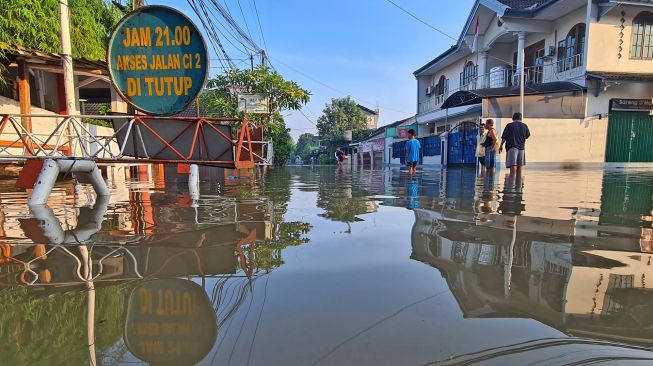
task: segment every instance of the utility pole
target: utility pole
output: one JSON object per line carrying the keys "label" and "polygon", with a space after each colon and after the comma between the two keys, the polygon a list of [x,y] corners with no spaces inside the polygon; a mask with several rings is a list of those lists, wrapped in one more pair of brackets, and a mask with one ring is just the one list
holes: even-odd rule
{"label": "utility pole", "polygon": [[254,55],[252,54],[250,54],[250,65],[251,71],[254,71]]}
{"label": "utility pole", "polygon": [[264,50],[261,50],[260,53],[261,58],[260,63],[261,65],[265,65],[266,63],[266,54]]}
{"label": "utility pole", "polygon": [[135,10],[139,8],[144,6],[144,0],[133,0],[133,2],[132,6],[133,10]]}
{"label": "utility pole", "polygon": [[61,56],[63,71],[66,112],[69,115],[77,113],[76,109],[74,79],[70,34],[70,24],[68,0],[59,0],[60,35],[61,49]]}

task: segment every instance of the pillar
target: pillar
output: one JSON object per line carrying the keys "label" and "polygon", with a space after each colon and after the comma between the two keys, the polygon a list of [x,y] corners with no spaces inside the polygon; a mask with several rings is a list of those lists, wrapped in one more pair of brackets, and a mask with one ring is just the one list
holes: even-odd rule
{"label": "pillar", "polygon": [[[19,92],[20,114],[31,114],[31,97],[29,79],[29,68],[27,67],[25,59],[22,58],[17,60],[18,66],[18,86]],[[32,131],[31,117],[21,117],[21,124],[28,132]]]}
{"label": "pillar", "polygon": [[488,88],[489,78],[487,67],[488,51],[484,51],[480,53],[480,57],[478,63],[478,68],[477,89]]}
{"label": "pillar", "polygon": [[[517,59],[517,63],[516,67],[518,71],[514,75],[518,75],[522,73],[522,68],[524,64],[523,55],[525,47],[525,41],[526,33],[524,32],[519,32],[518,34],[517,32],[518,40]],[[515,80],[515,84],[519,83]]]}

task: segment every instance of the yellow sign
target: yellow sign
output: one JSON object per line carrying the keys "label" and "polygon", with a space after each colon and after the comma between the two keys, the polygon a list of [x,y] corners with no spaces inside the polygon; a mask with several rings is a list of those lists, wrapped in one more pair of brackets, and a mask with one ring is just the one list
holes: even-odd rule
{"label": "yellow sign", "polygon": [[151,364],[164,364],[187,365],[195,364],[203,359],[212,348],[217,337],[217,319],[207,295],[201,287],[193,282],[180,279],[162,279],[149,281],[133,289],[129,297],[124,339],[129,350],[138,358]]}

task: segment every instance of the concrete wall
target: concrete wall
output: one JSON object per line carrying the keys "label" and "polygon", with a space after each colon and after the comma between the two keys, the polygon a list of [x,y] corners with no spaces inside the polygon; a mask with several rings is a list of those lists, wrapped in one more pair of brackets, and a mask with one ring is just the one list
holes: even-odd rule
{"label": "concrete wall", "polygon": [[[596,87],[592,89],[588,92],[587,113],[588,118],[595,118],[598,114],[607,115],[609,110],[609,101],[614,98],[633,99],[653,99],[653,83],[636,83],[624,83],[620,85],[611,85],[604,91],[601,90],[598,96],[595,96]],[[653,74],[653,61],[651,61],[651,71]]]}
{"label": "concrete wall", "polygon": [[[526,118],[525,122],[529,127],[531,135],[526,144],[526,157],[527,163],[557,163],[561,164],[580,163],[604,163],[607,132],[607,119],[530,119]],[[497,129],[501,136],[504,126],[511,121],[506,118],[499,118],[495,120],[498,125]]]}
{"label": "concrete wall", "polygon": [[[602,17],[598,23],[596,19],[598,11],[598,6],[593,6],[591,19],[588,48],[588,57],[587,70],[593,71],[644,72],[653,72],[653,60],[645,60],[631,59],[630,55],[632,43],[632,22],[634,17],[639,13],[646,10],[653,12],[651,8],[631,6],[621,6],[614,9],[606,15]],[[621,15],[622,10],[625,12],[624,19],[623,37],[620,37]],[[620,46],[619,40],[624,41]],[[623,48],[619,53],[619,47]]]}
{"label": "concrete wall", "polygon": [[428,166],[440,166],[441,164],[441,156],[439,155],[435,155],[437,156],[424,156],[423,159],[423,165]]}

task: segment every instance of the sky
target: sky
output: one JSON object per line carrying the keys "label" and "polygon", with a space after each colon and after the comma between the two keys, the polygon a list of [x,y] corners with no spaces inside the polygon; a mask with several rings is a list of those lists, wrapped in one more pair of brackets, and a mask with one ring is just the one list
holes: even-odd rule
{"label": "sky", "polygon": [[[332,98],[351,96],[359,103],[371,109],[380,108],[379,126],[415,115],[416,109],[416,82],[412,73],[452,45],[453,41],[406,14],[386,0],[213,0],[222,3],[242,28],[249,32],[256,43],[266,49],[272,65],[286,79],[295,81],[312,93],[310,102],[303,109],[305,116],[298,111],[284,111],[283,115],[294,139],[306,132],[317,134],[315,122]],[[392,0],[397,4],[411,12],[426,22],[457,38],[473,5],[474,0]],[[201,30],[201,24],[186,0],[147,0],[148,5],[161,4],[176,8],[190,17]],[[243,68],[249,67],[249,61],[241,46],[236,47],[223,39],[228,54]],[[211,76],[222,71],[217,60],[211,60]],[[209,46],[212,59],[217,57]],[[259,16],[257,20],[254,2]]]}

